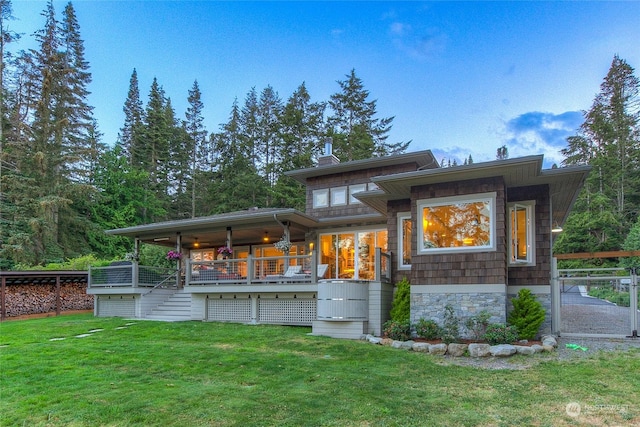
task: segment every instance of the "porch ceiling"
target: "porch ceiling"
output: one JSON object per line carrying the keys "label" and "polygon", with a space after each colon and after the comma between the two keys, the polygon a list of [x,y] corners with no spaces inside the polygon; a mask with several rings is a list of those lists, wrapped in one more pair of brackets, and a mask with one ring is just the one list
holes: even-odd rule
{"label": "porch ceiling", "polygon": [[394,200],[409,199],[411,195],[411,188],[417,186],[486,178],[499,176],[503,178],[507,188],[511,188],[538,185],[549,185],[553,209],[553,222],[557,224],[563,224],[591,168],[587,166],[577,166],[542,170],[543,156],[539,155],[512,159],[500,160],[447,168],[429,169],[386,176],[373,177],[372,181],[377,184],[380,190],[357,193],[356,197],[366,204],[382,213],[386,213],[387,201]]}
{"label": "porch ceiling", "polygon": [[317,226],[318,222],[313,218],[294,209],[252,209],[245,211],[241,211],[191,219],[169,221],[111,230],[107,230],[107,234],[138,238],[144,242],[171,247],[175,247],[180,234],[183,247],[193,249],[197,240],[200,249],[210,247],[218,247],[225,244],[227,236],[227,230],[231,230],[233,246],[263,244],[265,235],[269,238],[269,243],[273,243],[282,237],[284,230],[280,223],[289,224],[290,236],[292,241],[303,241],[310,228]]}

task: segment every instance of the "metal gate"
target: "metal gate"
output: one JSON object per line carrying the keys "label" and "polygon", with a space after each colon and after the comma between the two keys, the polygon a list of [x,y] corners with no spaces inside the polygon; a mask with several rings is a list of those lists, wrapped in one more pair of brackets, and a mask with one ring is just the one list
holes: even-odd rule
{"label": "metal gate", "polygon": [[552,284],[553,316],[553,330],[565,336],[577,335],[581,336],[612,337],[623,337],[636,336],[639,328],[638,319],[638,275],[640,268],[632,269],[613,268],[591,269],[560,269],[554,268]]}

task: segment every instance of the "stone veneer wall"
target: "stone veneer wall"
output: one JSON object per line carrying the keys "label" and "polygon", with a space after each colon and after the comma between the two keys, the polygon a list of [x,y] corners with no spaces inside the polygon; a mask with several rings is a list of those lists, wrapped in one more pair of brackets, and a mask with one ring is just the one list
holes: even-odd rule
{"label": "stone veneer wall", "polygon": [[[460,321],[460,332],[467,337],[462,325],[467,318],[474,316],[485,310],[491,313],[490,323],[506,323],[506,293],[500,289],[504,289],[504,285],[451,286],[450,291],[435,289],[427,285],[419,286],[411,286],[411,323],[416,323],[422,318],[426,320],[431,319],[440,324],[444,322],[445,306],[450,305],[454,308],[454,312]],[[481,290],[488,287],[487,292]]]}

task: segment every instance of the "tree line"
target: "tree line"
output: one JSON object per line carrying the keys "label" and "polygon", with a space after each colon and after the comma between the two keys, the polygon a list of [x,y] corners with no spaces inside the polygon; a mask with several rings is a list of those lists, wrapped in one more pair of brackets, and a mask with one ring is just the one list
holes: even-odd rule
{"label": "tree line", "polygon": [[13,53],[8,48],[21,36],[8,30],[12,15],[11,1],[1,0],[0,43],[2,62],[0,160],[0,268],[10,268],[16,264],[44,264],[95,252],[99,257],[114,257],[130,250],[131,241],[105,235],[104,230],[166,220],[186,218],[244,209],[251,207],[304,207],[304,187],[282,174],[287,170],[313,166],[328,137],[333,141],[333,153],[341,160],[353,160],[404,152],[410,142],[387,142],[394,117],[377,118],[376,104],[353,69],[338,84],[338,90],[327,101],[313,102],[304,82],[284,101],[271,85],[259,91],[252,87],[243,102],[233,101],[227,122],[211,133],[204,126],[202,94],[196,79],[187,94],[188,106],[183,118],[179,118],[161,84],[155,78],[145,100],[141,95],[136,69],[132,73],[124,105],[125,120],[115,143],[105,144],[88,101],[91,76],[73,4],[68,2],[59,19],[50,0],[42,14],[46,24],[34,34],[39,48]]}
{"label": "tree line", "polygon": [[[187,94],[188,108],[180,118],[160,82],[154,79],[145,97],[141,95],[136,69],[132,70],[128,92],[123,94],[125,119],[116,141],[105,145],[88,101],[91,74],[73,5],[68,2],[59,19],[50,0],[43,11],[44,26],[34,34],[38,48],[14,53],[10,48],[20,37],[8,29],[13,18],[10,0],[0,0],[0,95],[0,269],[57,262],[91,253],[101,258],[118,257],[131,250],[131,240],[105,235],[104,230],[167,220],[188,218],[257,207],[292,207],[304,210],[304,187],[284,175],[284,171],[313,166],[328,137],[333,141],[333,152],[342,162],[404,152],[410,143],[387,141],[394,117],[377,118],[376,104],[353,69],[340,80],[336,91],[327,101],[313,101],[304,83],[284,100],[271,85],[259,91],[252,87],[242,101],[234,100],[226,122],[211,132],[204,127],[202,94],[196,79]],[[558,252],[589,252],[624,248],[635,229],[639,229],[640,186],[639,85],[632,67],[616,55],[591,109],[584,112],[585,121],[563,151],[565,165],[588,164],[594,168],[554,249]],[[497,159],[508,157],[507,146],[498,148]],[[456,160],[443,161],[442,167],[458,165]],[[463,164],[474,163],[470,155]]]}

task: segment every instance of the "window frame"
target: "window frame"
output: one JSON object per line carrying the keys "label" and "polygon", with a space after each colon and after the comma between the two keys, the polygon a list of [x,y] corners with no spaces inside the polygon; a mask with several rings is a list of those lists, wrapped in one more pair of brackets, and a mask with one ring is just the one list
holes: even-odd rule
{"label": "window frame", "polygon": [[[409,259],[411,259],[411,248],[413,236],[414,232],[415,233],[412,221],[410,212],[399,212],[397,215],[397,227],[398,245],[397,249],[398,257],[397,266],[398,264],[398,270],[407,270],[411,269],[411,263],[405,264],[404,261],[403,253],[405,237],[409,238],[408,239],[409,249]],[[408,221],[411,222],[412,227],[410,236],[404,236],[404,221]]]}
{"label": "window frame", "polygon": [[348,186],[341,186],[339,187],[335,187],[330,189],[330,206],[346,206],[348,203]]}
{"label": "window frame", "polygon": [[313,208],[324,208],[329,207],[329,189],[317,189],[312,191],[312,198]]}
{"label": "window frame", "polygon": [[[424,255],[448,253],[490,252],[496,250],[496,192],[487,192],[458,196],[442,197],[430,199],[422,199],[417,201],[417,223],[416,238],[420,239],[417,246],[417,253]],[[424,242],[424,230],[422,226],[424,219],[424,208],[444,206],[465,203],[479,203],[488,203],[489,207],[489,244],[480,246],[440,247],[430,248],[426,248],[419,242]]]}
{"label": "window frame", "polygon": [[361,203],[358,199],[353,196],[353,194],[365,191],[367,187],[366,184],[354,184],[349,186],[349,204],[361,204]]}
{"label": "window frame", "polygon": [[[535,200],[523,201],[507,203],[507,257],[509,266],[536,266],[536,247],[535,242],[536,238],[535,227]],[[517,259],[513,255],[514,246],[513,239],[513,223],[512,216],[516,208],[523,208],[525,213],[527,222],[526,229],[527,254],[525,259]],[[516,230],[517,233],[517,225]]]}

